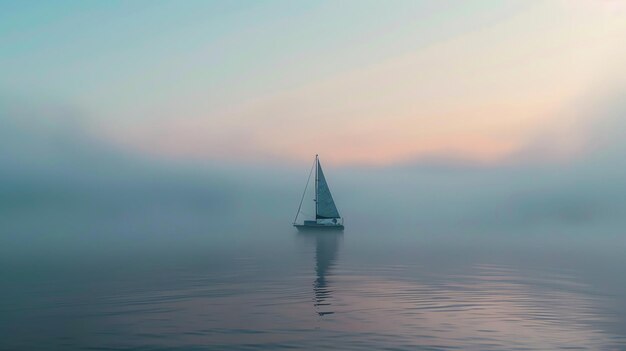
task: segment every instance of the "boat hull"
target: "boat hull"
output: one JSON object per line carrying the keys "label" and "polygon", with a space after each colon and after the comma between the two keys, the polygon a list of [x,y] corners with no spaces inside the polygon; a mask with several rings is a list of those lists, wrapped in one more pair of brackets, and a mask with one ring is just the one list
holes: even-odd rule
{"label": "boat hull", "polygon": [[345,226],[341,225],[336,225],[314,224],[294,224],[294,228],[295,227],[300,231],[343,231]]}

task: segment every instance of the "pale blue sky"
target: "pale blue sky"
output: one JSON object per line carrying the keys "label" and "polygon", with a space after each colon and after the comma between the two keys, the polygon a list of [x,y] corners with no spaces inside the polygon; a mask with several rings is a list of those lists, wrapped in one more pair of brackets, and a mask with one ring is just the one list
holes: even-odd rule
{"label": "pale blue sky", "polygon": [[0,3],[0,65],[3,77],[0,88],[5,93],[31,98],[46,97],[85,108],[95,115],[111,118],[136,118],[133,113],[166,100],[171,107],[208,100],[209,106],[227,101],[236,103],[252,97],[303,84],[314,78],[374,63],[500,20],[521,5],[513,3],[403,2],[359,1],[347,2],[235,1],[231,2],[187,1],[118,1],[96,2],[68,1],[18,1]]}
{"label": "pale blue sky", "polygon": [[[566,130],[569,139],[585,139],[565,112],[611,84],[610,80],[624,72],[618,63],[625,55],[619,43],[626,33],[624,7],[618,2],[562,1],[323,1],[0,1],[0,100],[43,105],[60,105],[79,111],[81,121],[101,138],[125,148],[175,157],[230,158],[245,159],[263,157],[294,160],[318,152],[333,152],[330,162],[359,162],[385,164],[432,156],[461,157],[490,163],[528,149],[530,142],[555,130]],[[581,147],[574,144],[555,147],[560,155]],[[300,138],[305,127],[317,124],[325,127],[314,127],[306,138]]]}

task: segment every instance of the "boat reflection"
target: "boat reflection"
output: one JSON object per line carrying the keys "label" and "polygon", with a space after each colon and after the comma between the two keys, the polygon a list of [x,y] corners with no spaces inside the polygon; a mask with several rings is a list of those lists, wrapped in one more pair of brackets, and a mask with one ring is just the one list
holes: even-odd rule
{"label": "boat reflection", "polygon": [[343,232],[313,231],[300,232],[299,236],[304,237],[308,243],[315,243],[315,262],[316,278],[313,284],[315,301],[314,306],[317,313],[321,316],[333,314],[332,307],[332,287],[330,286],[329,277],[332,276],[332,269],[336,262],[337,255],[340,241],[343,235]]}

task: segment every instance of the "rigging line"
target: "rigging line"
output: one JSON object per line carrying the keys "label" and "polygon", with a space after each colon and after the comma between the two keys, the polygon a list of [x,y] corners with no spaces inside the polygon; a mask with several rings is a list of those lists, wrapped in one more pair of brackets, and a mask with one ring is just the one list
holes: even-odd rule
{"label": "rigging line", "polygon": [[297,220],[297,218],[300,213],[301,207],[306,193],[313,169],[315,166],[315,161],[313,165],[314,166],[312,166],[308,176],[306,185],[305,187],[297,213],[293,223],[295,224]]}
{"label": "rigging line", "polygon": [[316,154],[315,163],[314,165],[315,169],[315,217],[316,221],[318,217],[318,195],[319,187],[318,170],[320,169],[319,162],[318,154]]}

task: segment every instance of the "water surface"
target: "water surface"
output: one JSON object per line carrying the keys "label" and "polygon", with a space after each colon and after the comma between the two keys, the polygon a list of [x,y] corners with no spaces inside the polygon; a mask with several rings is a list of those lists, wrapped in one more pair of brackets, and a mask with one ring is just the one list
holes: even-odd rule
{"label": "water surface", "polygon": [[446,234],[421,233],[417,228],[378,230],[348,226],[344,233],[298,233],[287,224],[271,220],[252,230],[223,230],[224,240],[215,240],[216,233],[197,230],[148,240],[143,235],[103,240],[97,246],[37,255],[5,255],[2,266],[1,349],[131,349],[321,349],[498,350],[507,349],[534,350],[577,349],[608,350],[626,348],[626,286],[622,278],[624,243],[615,240],[600,241],[553,232],[549,237],[516,235],[504,233]]}

